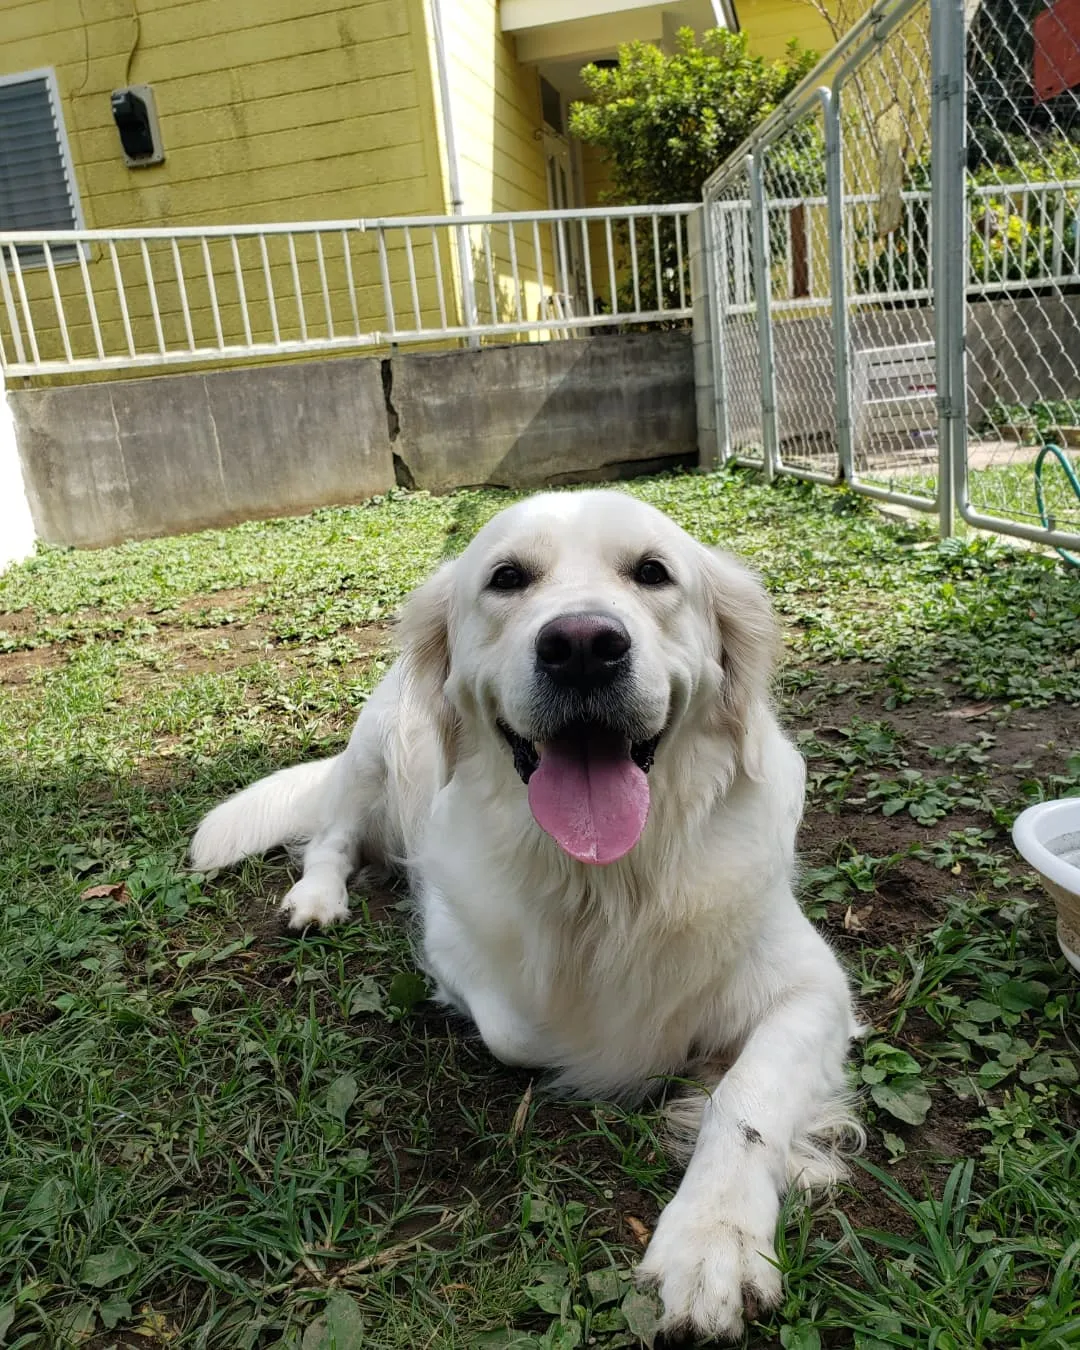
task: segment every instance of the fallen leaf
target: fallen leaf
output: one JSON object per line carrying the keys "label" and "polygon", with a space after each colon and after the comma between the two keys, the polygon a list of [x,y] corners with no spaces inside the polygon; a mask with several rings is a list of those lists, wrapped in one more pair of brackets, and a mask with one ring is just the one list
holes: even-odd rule
{"label": "fallen leaf", "polygon": [[525,1126],[533,1095],[533,1086],[531,1081],[515,1111],[509,1131],[509,1136],[514,1139],[521,1134]]}
{"label": "fallen leaf", "polygon": [[155,1343],[167,1343],[176,1339],[179,1333],[170,1324],[165,1316],[148,1304],[142,1306],[138,1311],[140,1319],[139,1324],[133,1329],[135,1334]]}
{"label": "fallen leaf", "polygon": [[844,916],[843,926],[847,932],[860,933],[866,931],[865,921],[873,911],[873,906],[868,906],[860,910],[855,910],[852,906],[848,906]]}
{"label": "fallen leaf", "polygon": [[80,894],[80,900],[86,900],[100,898],[110,898],[115,899],[117,903],[126,903],[130,898],[125,882],[94,885],[87,888]]}
{"label": "fallen leaf", "polygon": [[345,1292],[335,1292],[330,1297],[321,1316],[315,1319],[305,1330],[302,1342],[302,1350],[359,1350],[368,1340],[364,1319],[356,1302]]}
{"label": "fallen leaf", "polygon": [[653,1347],[660,1322],[659,1309],[654,1298],[648,1294],[636,1290],[628,1293],[620,1306],[626,1320],[628,1328],[647,1347]]}
{"label": "fallen leaf", "polygon": [[975,720],[983,717],[992,710],[994,705],[991,701],[976,704],[966,705],[962,707],[948,710],[946,716],[954,719]]}
{"label": "fallen leaf", "polygon": [[345,1074],[338,1077],[330,1085],[327,1092],[326,1111],[343,1127],[345,1127],[348,1111],[357,1096],[358,1084],[354,1075]]}
{"label": "fallen leaf", "polygon": [[650,1231],[641,1220],[631,1215],[626,1215],[624,1220],[633,1237],[643,1249],[648,1246],[651,1235]]}

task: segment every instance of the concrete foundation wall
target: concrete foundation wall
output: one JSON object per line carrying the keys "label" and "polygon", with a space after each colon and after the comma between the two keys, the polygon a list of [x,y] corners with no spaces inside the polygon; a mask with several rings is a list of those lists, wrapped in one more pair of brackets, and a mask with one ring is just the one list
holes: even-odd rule
{"label": "concrete foundation wall", "polygon": [[6,393],[3,373],[0,369],[0,573],[11,563],[21,561],[33,553],[36,535],[30,510],[18,448],[14,420]]}
{"label": "concrete foundation wall", "polygon": [[429,354],[411,352],[388,359],[350,358],[10,393],[20,457],[36,531],[45,541],[78,546],[97,546],[363,500],[398,484],[440,492],[471,485],[525,487],[646,472],[697,459],[691,333],[668,331]]}
{"label": "concrete foundation wall", "polygon": [[[477,484],[529,489],[564,482],[611,479],[688,463],[714,463],[717,447],[704,273],[699,241],[692,249],[696,334],[684,329],[438,353],[407,352],[387,359],[350,358],[9,393],[21,470],[37,536],[51,543],[95,546],[364,500],[397,484],[440,492]],[[1059,300],[992,300],[969,307],[969,416],[975,425],[992,404],[1080,396],[1080,296]],[[814,314],[775,323],[779,439],[830,435],[834,428],[834,385],[830,318]],[[748,314],[724,322],[727,416],[734,447],[760,443],[760,376],[756,317]],[[933,314],[925,308],[851,314],[850,333],[855,348],[933,339]]]}
{"label": "concrete foundation wall", "polygon": [[17,392],[11,396],[28,495],[38,535],[48,542],[91,547],[280,514],[297,513],[333,502],[352,502],[385,490],[394,483],[379,362],[369,360],[346,360]]}
{"label": "concrete foundation wall", "polygon": [[671,463],[696,459],[696,428],[690,332],[673,331],[620,335],[426,355],[413,354],[393,360],[390,400],[399,428],[392,448],[409,484],[439,492],[479,484],[524,488],[647,472]]}

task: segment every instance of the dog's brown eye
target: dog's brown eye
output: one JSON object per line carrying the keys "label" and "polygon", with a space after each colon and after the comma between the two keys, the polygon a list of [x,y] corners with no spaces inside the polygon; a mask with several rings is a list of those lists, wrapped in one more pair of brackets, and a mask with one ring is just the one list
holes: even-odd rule
{"label": "dog's brown eye", "polygon": [[659,586],[667,584],[671,581],[670,575],[662,563],[654,559],[645,558],[637,566],[634,573],[634,579],[640,584],[646,586]]}
{"label": "dog's brown eye", "polygon": [[512,564],[502,564],[492,574],[489,584],[490,589],[501,591],[511,591],[524,589],[528,585],[529,577],[522,567]]}

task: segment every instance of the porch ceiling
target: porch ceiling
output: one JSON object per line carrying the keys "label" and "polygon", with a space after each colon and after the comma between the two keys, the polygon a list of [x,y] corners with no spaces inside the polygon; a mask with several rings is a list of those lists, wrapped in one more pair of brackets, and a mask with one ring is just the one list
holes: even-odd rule
{"label": "porch ceiling", "polygon": [[620,43],[635,40],[654,41],[668,46],[679,27],[689,26],[699,33],[713,27],[732,27],[732,0],[676,0],[662,5],[654,0],[500,0],[501,29],[516,36],[518,61],[529,63],[592,59],[614,53]]}

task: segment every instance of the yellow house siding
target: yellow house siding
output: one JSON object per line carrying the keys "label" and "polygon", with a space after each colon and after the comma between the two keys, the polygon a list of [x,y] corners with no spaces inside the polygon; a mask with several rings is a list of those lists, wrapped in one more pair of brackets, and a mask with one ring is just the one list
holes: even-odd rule
{"label": "yellow house siding", "polygon": [[[601,150],[597,147],[581,143],[580,156],[583,199],[586,205],[592,207],[606,204],[604,199],[611,186],[610,175]],[[600,298],[607,306],[611,303],[610,271],[608,266],[607,243],[607,231],[603,222],[592,222],[589,227],[589,241],[592,281],[592,299]]]}
{"label": "yellow house siding", "polygon": [[[249,223],[443,212],[445,204],[422,0],[261,0],[259,5],[228,5],[216,0],[138,0],[137,22],[131,0],[81,0],[64,0],[0,1],[0,75],[52,66],[57,76],[80,202],[88,227]],[[126,83],[146,83],[154,88],[166,157],[161,166],[131,170],[125,165],[110,109],[109,94]],[[388,327],[375,236],[350,236],[349,246],[362,328]],[[87,260],[106,349],[124,350],[126,342],[111,258],[96,246]],[[185,344],[186,334],[174,259],[167,246],[148,250],[165,341]],[[216,331],[204,257],[197,243],[179,248],[196,342],[215,341]],[[132,247],[117,250],[128,293],[129,320],[138,345],[156,346],[156,329],[142,260]],[[243,342],[240,300],[228,243],[210,244],[220,321],[226,343]],[[94,347],[79,267],[64,264],[56,270],[73,343],[87,355]],[[336,333],[353,328],[342,241],[336,234],[325,241],[323,263]],[[255,240],[240,243],[254,340],[272,336],[270,308]],[[310,332],[327,331],[314,241],[300,237],[295,250]],[[298,325],[292,266],[284,241],[270,241],[270,274],[282,329]],[[412,326],[412,295],[400,234],[388,237],[398,327]],[[415,252],[416,285],[428,318],[435,307],[434,264],[430,245]],[[48,275],[41,267],[23,273],[28,294],[53,312]],[[59,328],[47,325],[37,334],[43,357],[62,357]],[[11,356],[11,335],[0,321],[0,338]],[[444,255],[447,296],[453,293]]]}
{"label": "yellow house siding", "polygon": [[[83,213],[90,227],[310,217],[314,201],[328,215],[353,216],[442,209],[427,63],[414,33],[415,7],[396,0],[262,0],[259,6],[231,6],[212,0],[140,0],[137,22],[130,0],[84,0],[85,24],[72,23],[80,8],[69,0],[40,0],[15,6],[0,0],[0,75],[49,66],[57,71]],[[159,167],[131,170],[124,164],[109,107],[109,92],[127,82],[148,83],[154,88],[167,159]]]}
{"label": "yellow house siding", "polygon": [[[548,209],[548,198],[538,75],[535,69],[518,64],[515,41],[499,29],[497,0],[444,0],[443,11],[448,74],[465,214]],[[515,320],[508,227],[502,225],[469,230],[479,316],[483,323],[494,319]],[[514,233],[519,276],[525,288],[521,320],[535,321],[542,317],[535,242],[538,236],[546,293],[551,291],[554,272],[551,229],[519,225]]]}
{"label": "yellow house siding", "polygon": [[535,70],[517,64],[514,40],[499,31],[497,0],[444,0],[443,8],[450,87],[466,211],[475,213],[546,208],[547,198],[542,145],[538,133],[541,126],[539,83]]}
{"label": "yellow house siding", "polygon": [[835,43],[829,26],[823,17],[805,0],[735,0],[740,28],[747,34],[750,52],[771,59],[781,58],[793,37],[804,47],[825,54]]}

